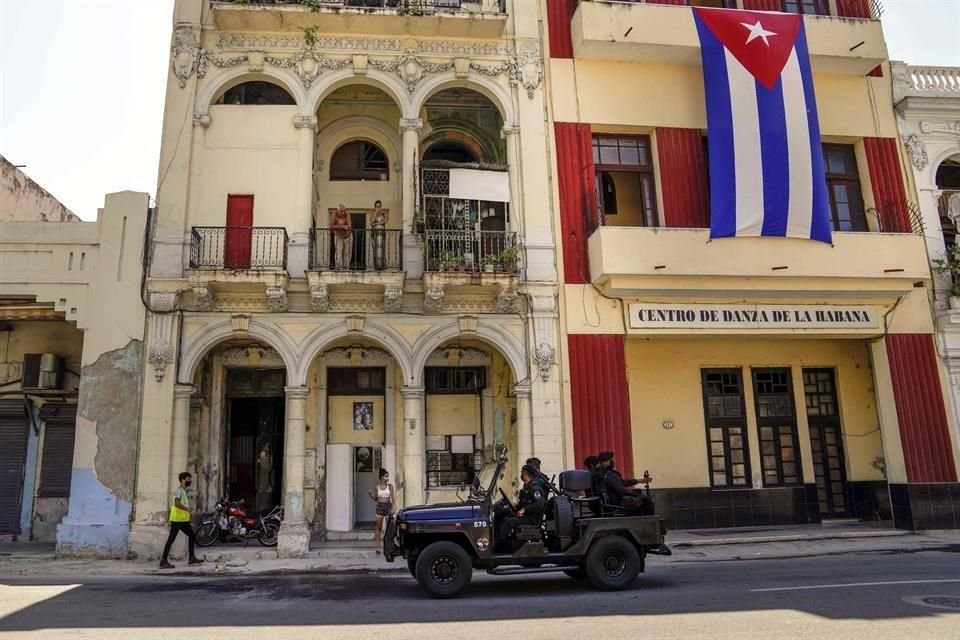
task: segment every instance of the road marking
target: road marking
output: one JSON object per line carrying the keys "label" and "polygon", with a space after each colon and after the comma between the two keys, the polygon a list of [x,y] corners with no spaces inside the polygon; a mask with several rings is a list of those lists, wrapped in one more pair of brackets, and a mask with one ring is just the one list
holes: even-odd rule
{"label": "road marking", "polygon": [[919,580],[885,581],[853,583],[831,584],[771,588],[751,589],[750,592],[766,592],[823,589],[853,587],[918,584],[949,583],[959,583],[960,579],[935,579],[933,580]]}

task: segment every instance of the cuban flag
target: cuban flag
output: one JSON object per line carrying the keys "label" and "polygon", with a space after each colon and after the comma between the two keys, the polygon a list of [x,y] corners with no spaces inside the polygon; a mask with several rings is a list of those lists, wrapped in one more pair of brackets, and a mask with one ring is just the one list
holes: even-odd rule
{"label": "cuban flag", "polygon": [[719,9],[697,8],[692,9],[701,45],[707,111],[711,201],[711,237],[769,236],[803,238],[830,243],[832,228],[811,70],[802,15]]}

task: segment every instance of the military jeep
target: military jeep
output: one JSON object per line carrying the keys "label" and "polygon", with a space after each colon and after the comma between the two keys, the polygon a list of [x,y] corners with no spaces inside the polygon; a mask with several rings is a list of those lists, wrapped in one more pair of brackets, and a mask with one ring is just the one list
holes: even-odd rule
{"label": "military jeep", "polygon": [[[505,492],[497,488],[507,459],[502,454],[495,465],[487,465],[474,478],[467,497],[460,502],[406,507],[387,521],[384,543],[384,557],[389,563],[400,557],[405,558],[410,573],[430,596],[438,598],[456,597],[468,588],[474,568],[495,575],[515,575],[551,572],[561,572],[574,579],[586,579],[596,588],[603,590],[621,590],[629,587],[644,568],[647,553],[663,553],[665,530],[661,518],[654,515],[635,515],[623,509],[605,504],[599,497],[582,497],[591,487],[591,473],[575,470],[561,472],[557,486],[548,480],[550,495],[539,523],[515,527],[507,540],[496,540],[495,522],[514,508]],[[501,499],[494,502],[497,492]]]}

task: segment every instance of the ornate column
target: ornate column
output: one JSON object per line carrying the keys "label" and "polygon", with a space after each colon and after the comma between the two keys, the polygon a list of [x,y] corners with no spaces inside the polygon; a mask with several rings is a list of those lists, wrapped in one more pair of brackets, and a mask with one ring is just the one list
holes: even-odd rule
{"label": "ornate column", "polygon": [[315,138],[318,121],[316,116],[297,115],[293,119],[294,126],[297,130],[298,150],[297,192],[294,204],[296,215],[294,228],[290,229],[290,237],[288,257],[288,271],[291,277],[303,277],[309,261],[309,234],[303,230],[313,229],[313,170]]}
{"label": "ornate column", "polygon": [[510,218],[514,223],[514,230],[521,234],[524,232],[523,223],[523,208],[520,187],[520,162],[519,139],[520,126],[514,125],[505,125],[502,130],[502,134],[506,142],[506,153],[510,190]]}
{"label": "ornate column", "polygon": [[304,518],[304,473],[305,451],[305,417],[308,388],[303,386],[285,387],[286,399],[286,425],[284,441],[284,520],[279,534],[278,554],[282,557],[300,557],[309,550],[310,530]]}
{"label": "ornate column", "polygon": [[188,471],[187,467],[189,440],[189,430],[191,407],[191,400],[195,389],[192,385],[178,384],[174,386],[174,405],[171,443],[169,493],[172,494],[179,483],[178,476],[182,471]]}
{"label": "ornate column", "polygon": [[425,465],[425,435],[423,419],[424,388],[405,386],[400,389],[403,400],[403,432],[404,436],[403,447],[403,505],[408,506],[424,503]]}
{"label": "ornate column", "polygon": [[517,407],[517,453],[516,458],[518,467],[523,465],[524,461],[534,455],[532,423],[532,390],[530,385],[515,385],[514,390]]}
{"label": "ornate column", "polygon": [[415,279],[422,276],[422,261],[412,229],[414,225],[414,217],[417,206],[415,186],[417,167],[417,159],[420,135],[423,125],[422,120],[418,118],[402,118],[399,124],[402,137],[402,154],[401,163],[403,228],[404,264],[407,278]]}

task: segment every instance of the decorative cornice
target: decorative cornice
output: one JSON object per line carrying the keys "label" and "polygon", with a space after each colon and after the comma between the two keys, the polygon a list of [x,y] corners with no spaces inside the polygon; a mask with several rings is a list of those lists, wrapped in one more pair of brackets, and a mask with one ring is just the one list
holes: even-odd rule
{"label": "decorative cornice", "polygon": [[423,127],[423,121],[419,118],[401,118],[399,122],[399,128],[401,132],[409,130],[420,132]]}
{"label": "decorative cornice", "polygon": [[[359,53],[404,53],[408,51],[424,55],[479,56],[509,56],[509,44],[505,42],[463,42],[439,40],[428,40],[418,41],[413,39],[391,38],[361,38],[328,36],[315,38],[313,49],[324,51]],[[241,49],[299,50],[305,47],[304,37],[279,34],[261,35],[237,32],[219,32],[216,37],[216,46],[221,49]]]}
{"label": "decorative cornice", "polygon": [[352,58],[342,59],[334,59],[312,50],[303,50],[290,57],[264,56],[264,62],[278,68],[292,70],[298,77],[305,88],[309,89],[313,82],[326,71],[331,71],[346,68],[352,64]]}
{"label": "decorative cornice", "polygon": [[315,116],[310,116],[298,115],[293,118],[294,127],[300,129],[311,129],[316,131],[318,124],[318,118]]}
{"label": "decorative cornice", "polygon": [[922,132],[926,134],[935,133],[945,133],[949,134],[960,135],[960,120],[956,121],[948,122],[936,122],[922,121],[919,123],[919,127]]}

